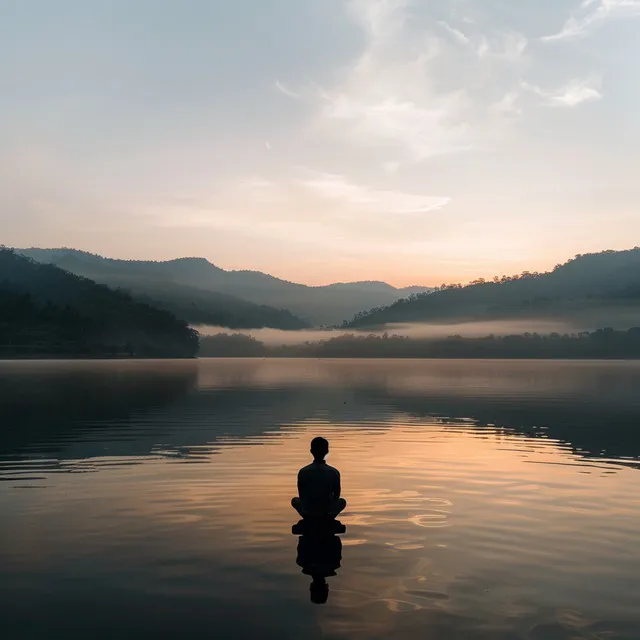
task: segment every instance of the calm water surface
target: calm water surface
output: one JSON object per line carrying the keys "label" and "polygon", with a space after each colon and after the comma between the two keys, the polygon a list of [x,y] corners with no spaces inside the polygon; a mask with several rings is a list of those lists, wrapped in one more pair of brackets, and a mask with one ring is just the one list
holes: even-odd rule
{"label": "calm water surface", "polygon": [[[7,640],[30,638],[381,638],[578,640],[640,639],[640,362],[202,360],[187,362],[0,362],[0,636]],[[291,534],[297,519],[289,504],[295,490],[297,469],[308,461],[309,440],[323,434],[331,441],[330,463],[341,468],[348,507],[341,519],[348,529],[343,536],[319,541]],[[311,603],[309,567],[320,565],[328,575],[329,595],[325,605]]]}

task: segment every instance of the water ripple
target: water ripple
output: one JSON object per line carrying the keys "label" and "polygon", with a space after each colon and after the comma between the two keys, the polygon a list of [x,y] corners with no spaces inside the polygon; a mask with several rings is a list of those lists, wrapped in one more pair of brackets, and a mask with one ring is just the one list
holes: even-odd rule
{"label": "water ripple", "polygon": [[[0,510],[0,591],[4,624],[11,630],[33,629],[33,637],[86,637],[68,622],[94,623],[95,637],[111,637],[112,629],[130,629],[134,637],[198,637],[215,622],[214,637],[271,637],[402,638],[429,637],[509,638],[640,638],[640,559],[636,550],[640,521],[640,448],[638,440],[640,365],[608,363],[332,362],[205,361],[197,363],[0,363]],[[309,440],[323,434],[332,442],[329,462],[341,469],[347,505],[338,566],[330,572],[328,607],[313,610],[309,604],[311,576],[304,572],[292,526],[297,519],[290,507],[297,469],[308,460]]]}

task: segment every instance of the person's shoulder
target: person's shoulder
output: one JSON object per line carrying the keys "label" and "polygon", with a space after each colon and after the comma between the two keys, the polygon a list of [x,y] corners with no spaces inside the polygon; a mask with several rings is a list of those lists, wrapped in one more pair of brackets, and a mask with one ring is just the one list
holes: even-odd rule
{"label": "person's shoulder", "polygon": [[304,473],[309,471],[313,469],[314,467],[313,463],[311,463],[301,468],[298,473]]}
{"label": "person's shoulder", "polygon": [[326,465],[326,470],[331,473],[338,475],[340,475],[340,472],[336,468],[329,465]]}

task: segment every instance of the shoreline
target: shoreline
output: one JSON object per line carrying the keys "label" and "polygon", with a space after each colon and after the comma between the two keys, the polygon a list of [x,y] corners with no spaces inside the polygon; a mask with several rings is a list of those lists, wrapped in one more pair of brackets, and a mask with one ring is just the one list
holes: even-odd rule
{"label": "shoreline", "polygon": [[173,356],[169,355],[147,356],[143,355],[123,356],[100,355],[84,354],[80,355],[52,354],[34,354],[5,356],[0,353],[0,362],[17,361],[75,361],[98,360],[103,361],[107,360],[111,361],[130,360],[195,360],[199,356]]}
{"label": "shoreline", "polygon": [[640,361],[640,357],[617,357],[613,356],[603,357],[587,356],[583,357],[569,356],[551,356],[529,357],[516,356],[510,357],[502,355],[488,356],[463,355],[457,356],[382,356],[378,355],[370,356],[329,355],[323,356],[289,355],[243,356],[226,355],[228,356],[196,356],[196,359],[211,360],[232,360],[236,359],[251,360],[376,360],[418,360],[422,361],[435,360],[441,361],[446,360],[480,360],[529,361],[634,361]]}

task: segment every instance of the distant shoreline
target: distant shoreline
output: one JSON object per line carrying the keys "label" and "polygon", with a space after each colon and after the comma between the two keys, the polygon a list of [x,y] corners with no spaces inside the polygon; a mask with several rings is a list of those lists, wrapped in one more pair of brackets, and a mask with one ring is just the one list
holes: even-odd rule
{"label": "distant shoreline", "polygon": [[72,355],[64,354],[32,354],[4,355],[0,354],[0,362],[17,361],[47,361],[62,360],[66,361],[95,360],[123,361],[128,360],[195,360],[199,356],[137,356],[139,355],[127,356],[95,355],[89,354]]}
{"label": "distant shoreline", "polygon": [[567,334],[552,333],[547,335],[532,333],[498,336],[493,335],[477,338],[466,338],[456,335],[441,339],[410,338],[405,336],[384,334],[349,334],[322,341],[277,345],[265,343],[243,334],[221,334],[201,338],[198,357],[248,357],[339,358],[443,359],[568,360],[640,360],[640,327],[635,327],[625,331],[618,331],[608,328],[600,329],[591,333]]}
{"label": "distant shoreline", "polygon": [[441,339],[410,338],[405,336],[384,334],[348,334],[322,341],[280,345],[261,342],[251,336],[239,333],[233,334],[222,333],[200,338],[198,350],[187,355],[173,350],[136,353],[127,349],[76,351],[69,349],[51,350],[44,347],[30,348],[26,345],[0,345],[0,360],[147,360],[209,358],[338,359],[487,360],[640,360],[640,327],[634,327],[625,331],[604,328],[590,333],[566,334],[553,333],[546,335],[531,333],[497,336],[493,335],[477,338],[466,338],[456,335]]}
{"label": "distant shoreline", "polygon": [[557,360],[566,361],[640,361],[640,356],[618,357],[601,357],[587,356],[583,357],[573,356],[557,356],[523,357],[515,356],[511,357],[505,356],[474,356],[470,355],[462,356],[404,356],[400,355],[394,356],[354,356],[344,355],[320,356],[290,355],[244,356],[240,355],[230,356],[197,356],[196,359],[209,360],[229,360],[233,359],[254,360],[353,360],[418,360],[422,361],[429,360],[475,360],[536,361],[553,361]]}
{"label": "distant shoreline", "polygon": [[429,356],[350,356],[346,355],[322,356],[291,355],[245,356],[241,355],[213,356],[175,357],[168,356],[162,357],[137,356],[127,357],[87,356],[67,357],[55,356],[28,356],[0,357],[0,363],[7,362],[22,362],[87,361],[152,361],[173,360],[184,361],[207,360],[253,360],[257,361],[274,360],[352,360],[373,361],[377,360],[430,361],[438,361],[449,360],[453,361],[466,360],[509,361],[566,361],[635,362],[640,361],[640,357],[636,356],[623,357],[565,356],[518,357],[498,356]]}

